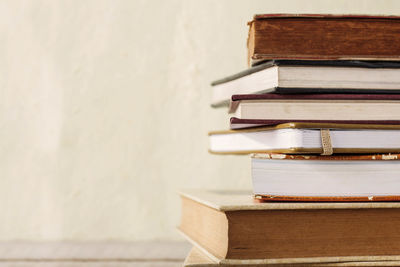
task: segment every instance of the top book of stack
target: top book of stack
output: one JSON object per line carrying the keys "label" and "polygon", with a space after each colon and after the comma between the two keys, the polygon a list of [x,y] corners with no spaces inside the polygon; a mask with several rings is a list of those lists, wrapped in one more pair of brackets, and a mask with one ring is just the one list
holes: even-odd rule
{"label": "top book of stack", "polygon": [[249,22],[250,28],[248,39],[248,65],[254,65],[259,61],[275,59],[320,60],[400,60],[400,16],[375,16],[347,15],[279,14],[268,14],[264,15],[255,15],[253,20]]}

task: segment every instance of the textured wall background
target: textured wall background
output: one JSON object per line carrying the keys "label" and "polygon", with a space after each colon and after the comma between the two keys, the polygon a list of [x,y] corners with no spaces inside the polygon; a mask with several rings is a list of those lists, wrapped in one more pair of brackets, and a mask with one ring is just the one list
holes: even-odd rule
{"label": "textured wall background", "polygon": [[182,0],[158,1],[111,0],[57,1],[53,0],[21,1],[0,1],[0,240],[26,239],[31,240],[96,240],[113,239],[132,240],[180,238],[174,228],[179,218],[179,199],[175,192],[180,188],[250,188],[249,157],[215,156],[207,154],[207,130],[227,128],[226,110],[212,110],[209,106],[211,89],[209,85],[210,81],[246,68],[246,53],[247,21],[256,13],[341,13],[400,14],[400,1],[349,1],[343,0],[283,1]]}

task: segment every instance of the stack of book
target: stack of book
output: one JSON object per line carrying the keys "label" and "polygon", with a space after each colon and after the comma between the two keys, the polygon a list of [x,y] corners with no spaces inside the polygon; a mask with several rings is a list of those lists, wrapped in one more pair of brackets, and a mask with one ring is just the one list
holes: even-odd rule
{"label": "stack of book", "polygon": [[182,193],[182,216],[180,230],[195,246],[184,266],[242,265],[247,266],[271,265],[276,266],[400,266],[400,187],[400,17],[381,16],[294,15],[270,14],[257,16],[249,23],[248,52],[249,69],[213,83],[212,107],[229,107],[230,118],[230,130],[210,133],[210,152],[220,154],[251,154],[253,193],[240,192],[190,191]]}

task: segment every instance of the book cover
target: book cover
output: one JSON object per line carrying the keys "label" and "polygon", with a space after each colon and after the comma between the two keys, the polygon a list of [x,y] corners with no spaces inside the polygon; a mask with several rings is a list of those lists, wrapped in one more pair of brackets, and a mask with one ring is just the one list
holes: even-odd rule
{"label": "book cover", "polygon": [[391,121],[400,120],[400,94],[280,94],[270,93],[268,94],[251,94],[233,95],[229,111],[233,117],[241,119],[274,120],[331,120],[380,121]]}
{"label": "book cover", "polygon": [[232,101],[251,100],[334,100],[363,100],[386,101],[391,101],[396,100],[396,101],[400,100],[400,94],[283,94],[269,93],[267,94],[250,94],[236,95],[232,95]]}
{"label": "book cover", "polygon": [[379,93],[392,94],[396,94],[400,92],[400,62],[377,62],[355,61],[311,61],[289,60],[277,60],[266,62],[238,73],[213,82],[213,87],[211,103],[212,107],[218,107],[228,105],[231,96],[237,94],[261,94],[274,92],[280,94],[317,93],[364,93],[375,94]]}
{"label": "book cover", "polygon": [[317,14],[263,14],[255,15],[253,20],[249,22],[248,51],[248,59],[249,63],[260,60],[273,59],[327,60],[400,60],[400,46],[392,45],[400,42],[400,18],[396,16],[339,15]]}
{"label": "book cover", "polygon": [[[320,121],[286,122],[288,123],[274,124],[281,121],[271,121],[270,125],[266,126],[232,130],[216,131],[209,132],[210,147],[209,152],[215,154],[246,154],[267,152],[272,153],[305,154],[320,154],[324,151],[321,138],[320,131],[324,129],[329,129],[332,136],[331,146],[334,154],[342,153],[346,154],[375,153],[395,153],[400,152],[400,145],[396,141],[399,134],[400,124],[396,121],[387,122],[387,124],[379,124],[372,121],[365,123],[352,122],[346,123]],[[300,130],[295,132],[288,130]]]}
{"label": "book cover", "polygon": [[214,260],[209,256],[207,252],[197,247],[193,247],[186,258],[184,263],[184,267],[207,267],[230,266],[234,266],[255,267],[260,266],[283,267],[293,266],[298,267],[304,267],[311,266],[315,267],[346,266],[400,266],[400,261],[385,260],[379,261],[357,261],[347,262],[349,261],[342,262],[320,263],[291,263],[290,265],[286,264],[274,264],[272,263],[267,265],[263,264],[258,264],[236,263],[233,265],[228,263],[224,264]]}
{"label": "book cover", "polygon": [[[308,124],[313,125],[319,125],[328,128],[338,124],[342,125],[341,127],[347,126],[353,128],[365,128],[363,129],[371,128],[375,128],[375,126],[382,127],[382,125],[387,125],[387,129],[391,128],[395,129],[400,125],[400,121],[396,120],[381,120],[383,121],[371,120],[362,121],[358,120],[270,120],[248,119],[241,119],[234,117],[230,117],[230,129],[235,130],[258,127],[275,126],[280,124],[295,123],[298,127],[302,122],[305,128]],[[388,126],[393,125],[394,127]]]}
{"label": "book cover", "polygon": [[318,66],[345,67],[368,68],[400,68],[400,61],[372,61],[350,60],[347,61],[343,60],[306,60],[269,60],[261,62],[256,65],[243,71],[237,73],[214,81],[210,84],[213,86],[232,81],[251,74],[276,65],[277,66]]}
{"label": "book cover", "polygon": [[[252,170],[253,188],[255,192],[255,200],[261,202],[281,201],[308,202],[368,202],[391,201],[400,201],[400,194],[398,190],[399,180],[392,174],[397,172],[400,161],[400,154],[342,155],[323,156],[319,155],[295,155],[266,153],[267,154],[253,154],[252,159]],[[281,168],[287,168],[285,175],[281,177]]]}
{"label": "book cover", "polygon": [[187,190],[181,193],[182,199],[182,214],[179,229],[190,242],[203,253],[211,260],[221,265],[244,265],[297,264],[327,263],[346,262],[400,261],[399,250],[400,239],[398,231],[400,203],[396,202],[323,203],[317,202],[310,203],[286,202],[254,203],[250,192],[242,191],[221,191]]}

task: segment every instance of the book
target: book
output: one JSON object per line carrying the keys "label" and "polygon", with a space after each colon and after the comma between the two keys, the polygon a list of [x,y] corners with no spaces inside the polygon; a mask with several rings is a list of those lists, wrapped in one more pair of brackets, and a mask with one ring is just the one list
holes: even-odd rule
{"label": "book", "polygon": [[216,107],[228,104],[232,95],[237,94],[248,94],[274,92],[279,93],[392,93],[400,93],[400,62],[376,62],[354,61],[312,61],[290,60],[272,60],[251,68],[231,76],[213,82],[212,101],[212,106]]}
{"label": "book", "polygon": [[209,152],[219,154],[244,154],[264,152],[287,153],[298,153],[302,154],[307,153],[323,153],[323,147],[321,135],[321,129],[329,129],[330,144],[332,148],[332,153],[400,153],[400,124],[395,125],[375,124],[344,124],[296,122],[294,123],[285,123],[272,126],[238,130],[216,131],[209,133]]}
{"label": "book", "polygon": [[202,252],[199,248],[193,247],[186,258],[184,263],[184,267],[207,267],[230,266],[236,266],[253,267],[260,266],[283,267],[287,267],[291,266],[300,267],[306,267],[310,266],[313,267],[348,266],[400,266],[400,261],[361,261],[343,262],[321,263],[306,263],[274,264],[275,263],[267,264],[245,264],[247,263],[239,264],[220,264],[207,256],[207,254]]}
{"label": "book", "polygon": [[234,117],[241,119],[276,120],[357,120],[361,121],[378,120],[400,120],[400,94],[292,94],[283,95],[279,94],[270,93],[266,94],[233,95],[229,112]]}
{"label": "book", "polygon": [[249,24],[248,49],[248,64],[262,60],[279,59],[324,60],[400,60],[400,46],[392,45],[400,42],[400,17],[394,16],[336,15],[314,14],[264,14],[255,16]]}
{"label": "book", "polygon": [[181,193],[182,205],[181,221],[179,228],[185,237],[211,259],[219,264],[229,264],[233,265],[248,264],[266,264],[317,263],[363,261],[381,261],[385,260],[400,261],[400,232],[398,226],[400,222],[400,202],[346,202],[342,203],[332,202],[328,203],[312,202],[307,203],[295,202],[282,202],[254,203],[252,192],[240,191],[214,191],[188,190]]}
{"label": "book", "polygon": [[[234,130],[267,126],[275,126],[279,124],[292,123],[306,123],[329,124],[345,124],[347,125],[352,124],[357,125],[361,124],[382,125],[399,125],[400,121],[396,120],[374,120],[376,121],[368,120],[361,121],[357,120],[277,120],[271,119],[265,120],[261,119],[242,119],[231,117],[230,120],[230,129]],[[325,126],[328,127],[330,126]]]}
{"label": "book", "polygon": [[256,154],[252,156],[252,175],[253,189],[256,199],[263,201],[400,201],[400,154],[354,155],[336,155],[332,156],[302,155],[272,154]]}

